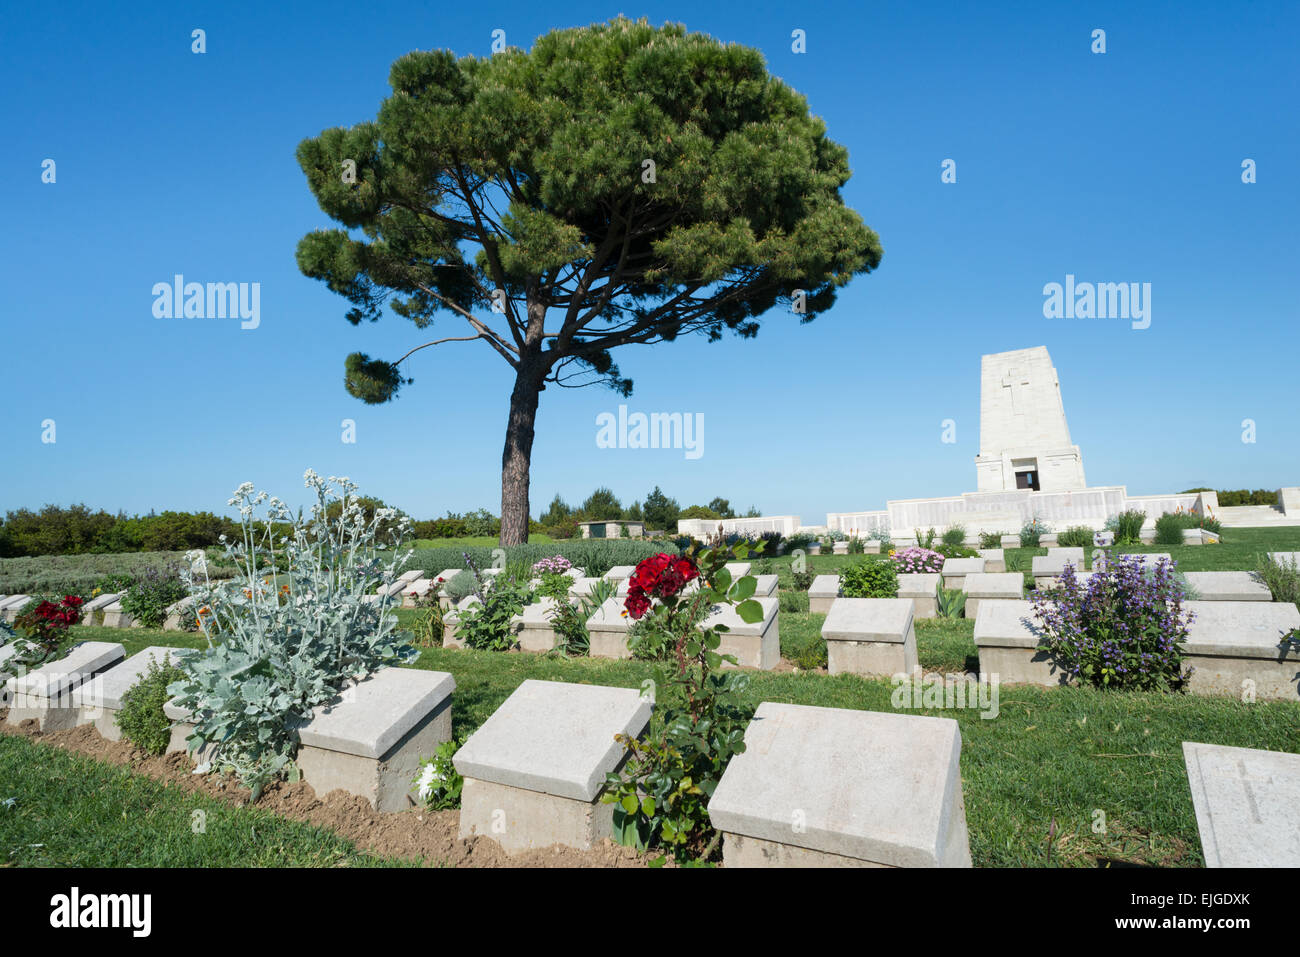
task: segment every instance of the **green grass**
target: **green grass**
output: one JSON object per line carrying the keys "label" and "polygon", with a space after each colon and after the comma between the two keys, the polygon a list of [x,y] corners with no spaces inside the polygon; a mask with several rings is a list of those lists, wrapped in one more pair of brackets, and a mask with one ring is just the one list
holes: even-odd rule
{"label": "green grass", "polygon": [[[418,863],[369,855],[329,830],[286,819],[255,807],[236,808],[204,795],[187,793],[146,776],[16,736],[0,735],[0,803],[0,824],[0,866],[125,867],[338,867],[399,866]],[[195,811],[203,812],[203,833],[194,834]]]}
{"label": "green grass", "polygon": [[[997,717],[985,718],[976,710],[909,709],[894,705],[891,681],[801,672],[749,674],[748,702],[775,701],[831,707],[915,713],[956,718],[961,728],[963,789],[973,857],[977,866],[1095,866],[1104,860],[1183,867],[1203,864],[1180,745],[1186,740],[1300,753],[1300,702],[1242,703],[1232,699],[1065,688],[1008,687],[1000,689]],[[472,732],[527,678],[636,688],[657,674],[653,663],[434,648],[423,650],[415,667],[449,671],[456,678],[453,715],[456,734]],[[972,621],[936,619],[917,622],[918,654],[926,671],[956,672],[977,667]],[[786,658],[825,662],[821,614],[781,613],[781,651]],[[200,646],[203,639],[177,632],[78,628],[76,638],[124,641],[130,653],[152,644]],[[51,762],[23,762],[30,793],[62,803],[66,780]],[[80,817],[116,834],[121,810],[111,799],[85,795]],[[94,838],[77,862],[107,864],[119,859],[115,844],[94,824],[78,824]],[[323,852],[317,838],[285,838],[283,854],[306,860]],[[190,860],[181,834],[159,862]],[[1099,812],[1105,817],[1105,832],[1093,831]],[[23,829],[21,843],[40,843]],[[1055,837],[1049,854],[1048,835],[1055,825]],[[7,777],[0,757],[0,781]]]}

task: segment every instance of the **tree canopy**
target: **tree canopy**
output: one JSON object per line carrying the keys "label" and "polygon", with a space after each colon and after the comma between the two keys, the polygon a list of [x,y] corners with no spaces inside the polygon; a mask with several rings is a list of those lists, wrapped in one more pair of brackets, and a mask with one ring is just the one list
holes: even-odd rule
{"label": "tree canopy", "polygon": [[527,540],[529,467],[539,393],[549,384],[572,386],[602,383],[627,396],[633,387],[610,356],[618,346],[669,342],[694,332],[716,341],[728,330],[745,339],[758,334],[760,317],[782,302],[800,323],[832,306],[837,288],[881,262],[880,241],[838,193],[849,177],[848,152],[832,141],[801,95],[767,72],[760,52],[684,29],[619,18],[608,23],[547,33],[528,51],[510,49],[486,59],[446,51],[414,52],[395,61],[389,77],[392,90],[373,121],[328,130],[299,144],[298,159],[321,209],[343,227],[310,232],[297,246],[300,269],[349,301],[349,322],[376,321],[386,308],[426,331],[446,316],[464,325],[453,335],[434,335],[394,360],[356,352],[345,360],[345,388],[369,404],[389,401],[412,380],[402,364],[418,349],[479,340],[514,370],[502,463],[502,543]]}

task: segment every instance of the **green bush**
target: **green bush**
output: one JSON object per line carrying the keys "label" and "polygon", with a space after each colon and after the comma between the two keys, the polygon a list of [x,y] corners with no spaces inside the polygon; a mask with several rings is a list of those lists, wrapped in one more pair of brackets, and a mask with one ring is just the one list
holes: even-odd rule
{"label": "green bush", "polygon": [[934,550],[945,558],[968,558],[979,557],[979,552],[975,549],[960,545],[952,545],[945,543],[940,545]]}
{"label": "green bush", "polygon": [[861,554],[865,553],[865,542],[860,538],[855,535],[848,538],[848,554]]}
{"label": "green bush", "polygon": [[1273,602],[1290,602],[1300,609],[1300,566],[1290,561],[1276,561],[1270,556],[1264,555],[1257,566],[1256,573],[1270,591]]}
{"label": "green bush", "polygon": [[1058,534],[1058,545],[1062,547],[1090,547],[1093,543],[1093,530],[1083,526],[1071,526]]}
{"label": "green bush", "polygon": [[148,754],[159,755],[165,753],[171,734],[171,720],[163,713],[163,706],[170,698],[167,689],[170,683],[181,681],[185,673],[165,660],[161,663],[151,655],[145,672],[138,682],[122,695],[122,706],[115,719],[125,738]]}
{"label": "green bush", "polygon": [[996,549],[1001,547],[1001,533],[995,532],[981,532],[979,536],[979,549]]}
{"label": "green bush", "polygon": [[516,644],[516,636],[511,627],[511,619],[523,611],[529,596],[529,588],[526,582],[517,581],[502,573],[485,582],[482,589],[483,601],[479,604],[474,604],[461,613],[456,633],[458,639],[463,639],[467,646],[475,649],[501,651],[508,650]]}
{"label": "green bush", "polygon": [[890,598],[897,597],[898,587],[897,567],[892,561],[880,559],[869,559],[851,564],[842,571],[842,592],[845,597],[868,598]]}
{"label": "green bush", "polygon": [[1051,527],[1039,518],[1035,517],[1023,525],[1019,534],[1021,547],[1039,547],[1042,535],[1050,533]]}
{"label": "green bush", "polygon": [[149,568],[127,591],[121,600],[122,609],[136,621],[147,628],[162,628],[167,616],[167,607],[187,596],[187,590],[179,575],[178,565],[165,569]]}
{"label": "green bush", "polygon": [[534,592],[535,599],[543,597],[550,597],[562,602],[567,602],[569,594],[569,589],[574,580],[568,574],[547,572],[540,575],[539,583]]}
{"label": "green bush", "polygon": [[1146,517],[1144,512],[1137,510],[1126,510],[1107,520],[1105,528],[1114,532],[1114,545],[1133,545],[1140,543],[1140,533]]}
{"label": "green bush", "polygon": [[473,574],[467,569],[462,569],[445,582],[443,587],[447,592],[450,602],[454,605],[476,591],[476,582]]}
{"label": "green bush", "polygon": [[966,530],[963,524],[954,524],[945,530],[940,540],[943,545],[954,547],[961,547],[965,545],[966,539]]}
{"label": "green bush", "polygon": [[1183,531],[1187,526],[1180,515],[1173,513],[1164,513],[1156,521],[1154,542],[1159,545],[1180,545],[1184,543]]}

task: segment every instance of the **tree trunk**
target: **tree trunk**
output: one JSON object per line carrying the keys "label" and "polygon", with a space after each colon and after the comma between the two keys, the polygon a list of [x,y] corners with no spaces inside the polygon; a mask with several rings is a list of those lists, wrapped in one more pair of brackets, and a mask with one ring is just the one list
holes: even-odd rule
{"label": "tree trunk", "polygon": [[529,493],[531,452],[533,444],[536,414],[546,369],[541,362],[523,358],[518,368],[516,382],[512,392],[502,462],[502,484],[500,546],[524,544],[528,541],[530,508]]}

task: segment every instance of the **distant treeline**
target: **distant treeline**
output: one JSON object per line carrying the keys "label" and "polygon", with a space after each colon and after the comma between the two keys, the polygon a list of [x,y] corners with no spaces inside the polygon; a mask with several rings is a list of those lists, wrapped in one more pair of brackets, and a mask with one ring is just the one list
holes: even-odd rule
{"label": "distant treeline", "polygon": [[[216,546],[221,535],[238,536],[240,526],[232,519],[205,512],[168,511],[139,517],[93,510],[82,504],[65,507],[47,505],[36,512],[25,508],[8,512],[0,524],[0,558],[60,555],[124,553],[146,551],[178,551]],[[684,508],[656,487],[643,500],[624,506],[609,488],[599,487],[577,507],[572,508],[557,494],[539,520],[530,522],[530,533],[544,532],[555,538],[571,538],[577,534],[579,521],[631,520],[644,522],[649,528],[672,533],[679,518],[723,519],[737,517],[728,500],[717,496],[707,504]],[[446,539],[499,536],[500,518],[484,508],[427,520],[411,520],[414,539]],[[368,521],[385,502],[364,495],[358,499]],[[341,507],[337,501],[330,506],[330,515],[337,515]],[[760,514],[751,506],[747,515]]]}
{"label": "distant treeline", "polygon": [[1188,489],[1182,494],[1206,491],[1215,491],[1219,505],[1223,507],[1258,505],[1272,506],[1277,504],[1277,490],[1258,489],[1254,490],[1215,490],[1204,488]]}

